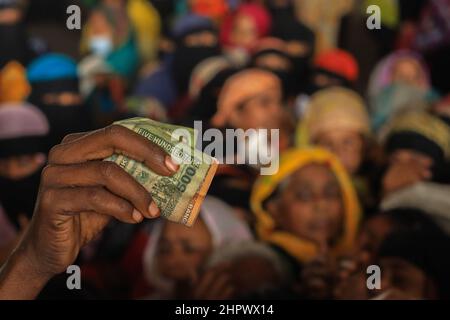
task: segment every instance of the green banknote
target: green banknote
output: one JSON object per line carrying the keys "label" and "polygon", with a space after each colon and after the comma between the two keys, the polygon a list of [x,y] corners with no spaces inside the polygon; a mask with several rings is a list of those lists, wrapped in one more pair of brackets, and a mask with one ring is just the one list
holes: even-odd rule
{"label": "green banknote", "polygon": [[116,163],[131,175],[151,193],[153,199],[161,210],[161,216],[171,221],[190,226],[194,223],[198,215],[200,207],[212,181],[218,166],[217,160],[195,149],[196,132],[192,129],[170,125],[143,118],[134,118],[117,122],[115,124],[121,125],[138,133],[162,148],[169,155],[180,164],[180,169],[176,174],[170,177],[159,176],[143,164],[125,156],[116,154],[105,160]]}

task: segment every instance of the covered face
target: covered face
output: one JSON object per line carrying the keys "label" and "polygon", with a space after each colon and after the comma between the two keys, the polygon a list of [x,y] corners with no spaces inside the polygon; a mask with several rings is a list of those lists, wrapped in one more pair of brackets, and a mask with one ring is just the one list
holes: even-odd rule
{"label": "covered face", "polygon": [[159,223],[152,229],[150,240],[145,253],[144,260],[145,272],[148,282],[164,295],[173,293],[174,287],[177,283],[183,283],[190,284],[194,278],[199,275],[207,258],[211,253],[225,245],[248,240],[252,238],[250,231],[247,226],[234,215],[233,209],[218,199],[211,197],[207,197],[202,206],[200,217],[192,228],[190,228],[169,222]]}
{"label": "covered face", "polygon": [[22,64],[25,65],[33,58],[34,54],[30,48],[27,35],[25,23],[23,23],[24,12],[28,1],[20,0],[4,0],[0,2],[0,50],[1,54],[0,59],[0,68],[4,67],[9,62],[13,60],[17,61]]}
{"label": "covered face", "polygon": [[252,55],[252,65],[258,68],[265,69],[272,72],[278,76],[282,83],[284,97],[288,97],[296,93],[296,83],[294,61],[291,57],[288,51],[288,44],[282,40],[275,38],[262,38],[257,44]]}
{"label": "covered face", "polygon": [[300,146],[311,144],[320,146],[329,150],[338,156],[348,173],[355,174],[360,167],[363,160],[364,147],[365,141],[370,136],[370,126],[369,117],[366,108],[362,99],[357,93],[349,89],[338,87],[334,87],[319,91],[311,97],[306,113],[298,128],[297,143]]}
{"label": "covered face", "polygon": [[61,142],[64,137],[68,134],[76,132],[82,132],[87,130],[89,121],[79,89],[79,80],[76,62],[69,57],[61,54],[47,54],[41,56],[33,61],[29,66],[27,70],[28,79],[31,84],[32,90],[29,100],[41,109],[48,119],[50,126],[50,133],[48,139],[48,150],[55,145]]}
{"label": "covered face", "polygon": [[178,19],[173,31],[173,35],[176,41],[176,45],[172,65],[172,76],[177,86],[180,95],[187,92],[192,72],[197,65],[206,59],[220,54],[217,31],[211,19],[200,15],[189,14]]}
{"label": "covered face", "polygon": [[396,83],[411,86],[422,91],[428,91],[430,88],[430,83],[429,72],[422,59],[417,53],[404,50],[400,50],[389,55],[378,63],[371,75],[369,82],[368,94],[372,97],[380,93],[383,88]]}
{"label": "covered face", "polygon": [[125,7],[122,1],[117,1],[114,3],[104,3],[96,7],[91,13],[84,29],[84,35],[87,40],[87,45],[90,52],[104,57],[111,53],[115,49],[121,46],[129,36],[130,30],[130,24]]}
{"label": "covered face", "polygon": [[88,53],[102,58],[115,73],[125,78],[131,77],[136,70],[139,59],[138,44],[138,36],[132,27],[128,17],[126,8],[123,1],[118,1],[113,3],[106,3],[97,7],[92,11],[88,21],[83,30],[82,48],[84,53]]}
{"label": "covered face", "polygon": [[349,249],[353,244],[359,219],[360,210],[357,198],[348,176],[338,160],[330,153],[322,149],[293,149],[281,155],[279,171],[275,175],[261,177],[255,184],[251,198],[251,205],[257,219],[257,232],[262,239],[280,246],[302,263],[312,260],[317,255],[319,246],[327,245],[335,252]]}
{"label": "covered face", "polygon": [[261,128],[269,129],[280,128],[280,123],[283,114],[281,82],[275,75],[267,71],[256,69],[249,69],[240,72],[228,79],[220,93],[217,112],[212,119],[211,123],[216,127],[222,127],[229,126],[233,128],[238,128],[246,130],[250,128],[260,129]]}
{"label": "covered face", "polygon": [[12,222],[19,226],[19,216],[23,215],[28,217],[32,216],[39,185],[41,171],[46,162],[45,152],[46,148],[45,140],[49,130],[49,125],[44,114],[34,106],[27,104],[0,105],[0,201],[9,217]]}

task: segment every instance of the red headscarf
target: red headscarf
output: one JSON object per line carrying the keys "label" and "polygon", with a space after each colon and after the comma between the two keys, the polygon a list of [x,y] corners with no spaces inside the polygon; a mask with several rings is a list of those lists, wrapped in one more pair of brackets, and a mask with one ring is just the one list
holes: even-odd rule
{"label": "red headscarf", "polygon": [[258,34],[258,38],[262,38],[268,35],[270,31],[272,21],[269,12],[262,6],[258,4],[254,3],[248,3],[246,4],[241,4],[234,13],[231,14],[226,17],[222,25],[220,32],[220,41],[224,47],[234,46],[231,40],[231,34],[237,17],[244,15],[250,17],[253,21],[256,27]]}

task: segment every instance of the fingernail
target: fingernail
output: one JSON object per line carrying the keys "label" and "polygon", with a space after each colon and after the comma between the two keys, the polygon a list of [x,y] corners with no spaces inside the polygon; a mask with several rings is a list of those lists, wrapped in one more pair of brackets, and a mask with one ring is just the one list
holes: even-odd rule
{"label": "fingernail", "polygon": [[149,210],[150,216],[154,218],[159,216],[160,214],[160,210],[156,204],[155,202],[151,202],[150,207],[149,205]]}
{"label": "fingernail", "polygon": [[135,209],[134,208],[132,215],[133,219],[138,223],[140,223],[144,218],[142,214],[138,211]]}
{"label": "fingernail", "polygon": [[173,172],[177,172],[179,168],[179,166],[173,161],[171,156],[166,156],[165,160],[165,164],[167,168]]}

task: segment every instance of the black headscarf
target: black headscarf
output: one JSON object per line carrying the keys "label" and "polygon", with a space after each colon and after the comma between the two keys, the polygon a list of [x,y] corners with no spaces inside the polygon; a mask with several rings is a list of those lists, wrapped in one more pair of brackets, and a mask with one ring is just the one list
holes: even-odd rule
{"label": "black headscarf", "polygon": [[66,135],[72,133],[88,131],[91,126],[87,106],[83,104],[79,105],[71,105],[67,106],[55,105],[49,105],[45,103],[43,98],[47,94],[52,93],[59,94],[57,93],[68,92],[77,93],[79,92],[77,79],[70,78],[68,79],[62,79],[36,82],[32,84],[32,93],[29,100],[38,107],[46,116],[50,125],[50,132],[47,143],[47,150],[49,150],[55,145],[59,144]]}
{"label": "black headscarf", "polygon": [[400,258],[410,263],[424,271],[427,275],[433,279],[438,290],[439,298],[444,299],[450,299],[450,293],[450,238],[446,234],[437,232],[432,232],[428,230],[415,231],[399,232],[391,234],[382,244],[379,253],[379,257],[393,257]]}
{"label": "black headscarf", "polygon": [[397,150],[402,149],[414,150],[415,151],[428,156],[433,159],[432,172],[432,181],[441,182],[442,174],[446,164],[444,152],[438,144],[424,136],[418,133],[410,131],[399,131],[390,135],[386,143],[386,151],[390,154]]}
{"label": "black headscarf", "polygon": [[272,7],[271,10],[273,18],[272,35],[283,40],[288,42],[293,41],[298,41],[306,44],[310,47],[310,51],[304,56],[297,57],[291,56],[294,67],[294,73],[296,76],[296,83],[298,83],[297,90],[302,90],[305,86],[310,73],[310,61],[314,52],[315,40],[315,36],[314,32],[296,18],[294,14],[293,4],[291,4],[286,7]]}
{"label": "black headscarf", "polygon": [[187,92],[192,72],[196,65],[207,58],[220,55],[220,47],[218,41],[216,45],[212,46],[190,46],[186,45],[185,41],[188,36],[205,31],[209,31],[217,35],[217,30],[207,18],[193,15],[189,15],[181,19],[178,24],[174,27],[173,36],[175,40],[176,46],[171,67],[171,72],[179,94],[183,95]]}

